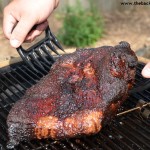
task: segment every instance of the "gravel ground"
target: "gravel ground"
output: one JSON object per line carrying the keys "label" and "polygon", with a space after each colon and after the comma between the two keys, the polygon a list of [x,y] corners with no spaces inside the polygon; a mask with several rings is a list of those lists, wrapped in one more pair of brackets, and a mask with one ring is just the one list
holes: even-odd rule
{"label": "gravel ground", "polygon": [[[149,47],[150,47],[150,9],[137,9],[132,10],[123,12],[116,12],[113,14],[104,14],[105,29],[103,37],[95,44],[88,47],[97,47],[105,45],[115,45],[119,43],[121,41],[126,41],[130,43],[131,44],[131,48],[135,51]],[[8,59],[12,56],[19,56],[14,48],[10,47],[9,42],[4,36],[2,30],[2,14],[0,17],[0,60]],[[58,30],[61,26],[61,21],[58,21],[54,15],[52,15],[49,19],[49,23],[53,32],[57,35]],[[41,39],[41,37],[40,37],[34,42]],[[150,53],[150,49],[146,51]],[[30,44],[26,45],[30,47]]]}

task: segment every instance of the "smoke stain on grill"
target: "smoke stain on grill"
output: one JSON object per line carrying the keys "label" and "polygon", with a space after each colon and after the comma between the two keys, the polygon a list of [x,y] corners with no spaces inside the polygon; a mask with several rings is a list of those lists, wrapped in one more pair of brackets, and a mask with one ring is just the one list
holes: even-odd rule
{"label": "smoke stain on grill", "polygon": [[[137,112],[133,112],[128,114],[115,118],[112,123],[104,127],[100,133],[87,137],[77,138],[60,141],[54,141],[50,139],[43,140],[39,140],[25,141],[20,143],[15,149],[16,150],[51,150],[49,149],[56,150],[83,150],[85,149],[94,150],[150,150],[150,144],[147,143],[150,141],[150,123],[149,119],[144,118],[140,116]],[[6,150],[6,144],[8,139],[7,134],[7,130],[6,121],[9,111],[14,103],[22,96],[26,89],[30,87],[40,80],[46,73],[41,71],[37,75],[25,65],[22,62],[17,64],[13,65],[0,70],[0,78],[1,76],[0,85],[0,150]],[[146,89],[148,90],[138,93],[132,94],[124,104],[118,111],[119,112],[135,107],[139,99],[143,99],[148,102],[150,102],[150,89]],[[137,67],[136,81],[135,86],[138,86],[147,80],[140,75],[140,73],[144,65],[144,64],[139,63]],[[47,72],[50,71],[45,65]]]}

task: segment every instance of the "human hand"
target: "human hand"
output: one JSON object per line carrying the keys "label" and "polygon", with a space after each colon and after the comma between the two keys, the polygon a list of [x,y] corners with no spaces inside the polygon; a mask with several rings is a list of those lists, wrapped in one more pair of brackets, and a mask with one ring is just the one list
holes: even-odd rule
{"label": "human hand", "polygon": [[146,78],[150,78],[150,62],[143,68],[142,73],[142,75]]}
{"label": "human hand", "polygon": [[[47,19],[49,16],[58,5],[59,1],[60,0],[13,0],[9,5],[5,7],[4,12],[3,26],[3,30],[5,35],[10,41],[11,46],[15,48],[19,47],[24,41],[28,41],[30,42],[32,41],[44,31],[48,25]],[[31,30],[34,25],[37,25],[35,29],[31,31]]]}

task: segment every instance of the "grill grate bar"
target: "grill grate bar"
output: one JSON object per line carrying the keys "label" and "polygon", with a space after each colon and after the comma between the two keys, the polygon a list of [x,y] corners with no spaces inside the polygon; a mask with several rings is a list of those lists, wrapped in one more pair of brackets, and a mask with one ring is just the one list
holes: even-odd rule
{"label": "grill grate bar", "polygon": [[71,149],[74,150],[82,150],[84,148],[81,148],[81,146],[77,144],[74,140],[70,139],[71,140],[66,140],[66,142],[69,146],[70,144]]}
{"label": "grill grate bar", "polygon": [[[23,96],[24,92],[17,87],[9,78],[6,78],[3,74],[2,76],[6,81],[10,83],[10,86],[12,86],[16,88],[16,90],[18,90]],[[8,86],[8,85],[7,84],[7,86]]]}
{"label": "grill grate bar", "polygon": [[104,133],[108,138],[109,136],[109,138],[113,143],[117,143],[117,146],[121,149],[125,149],[126,150],[131,149],[128,144],[125,143],[124,140],[121,140],[122,136],[120,135],[119,137],[119,134],[117,134],[111,130],[109,128],[108,130],[104,130],[103,134]]}
{"label": "grill grate bar", "polygon": [[1,136],[0,141],[2,140],[3,142],[2,143],[7,141],[5,131],[1,130],[0,135]]}
{"label": "grill grate bar", "polygon": [[148,82],[146,78],[145,81],[140,80],[139,76],[138,75],[135,79],[135,84],[136,86],[141,85],[143,85],[143,83],[147,84],[145,83],[149,84],[150,84],[150,83],[149,79]]}
{"label": "grill grate bar", "polygon": [[[148,126],[144,127],[143,122],[142,122],[142,125],[141,122],[138,122],[139,120],[136,120],[136,118],[134,118],[134,120],[136,120],[136,124],[135,121],[133,121],[133,119],[130,118],[128,115],[127,117],[134,126],[137,126],[137,129],[139,129],[139,131],[141,131],[143,133],[143,132],[145,133],[148,134],[148,137],[150,137],[150,131],[148,130]],[[144,136],[146,136],[144,135]],[[141,125],[140,124],[141,124]]]}
{"label": "grill grate bar", "polygon": [[[139,146],[136,142],[134,142],[135,141],[128,137],[127,135],[122,132],[116,129],[115,127],[112,127],[112,129],[116,134],[120,135],[121,138],[123,137],[123,141],[126,142],[127,144],[126,144],[128,146],[128,148],[133,150],[133,148],[135,149],[145,150]],[[134,146],[134,147],[133,147]]]}
{"label": "grill grate bar", "polygon": [[[1,117],[0,122],[0,126],[1,124],[2,128],[6,130],[7,128],[4,123],[4,120],[3,122]],[[3,130],[1,129],[0,135],[1,134]],[[4,131],[3,134],[4,136]]]}
{"label": "grill grate bar", "polygon": [[[39,79],[43,76],[40,77],[32,71],[26,66],[23,66],[23,68],[29,72],[33,77],[37,78],[37,80],[41,80]],[[40,74],[40,73],[39,72],[39,74]],[[41,75],[42,75],[42,74],[41,73]]]}
{"label": "grill grate bar", "polygon": [[70,150],[70,149],[65,143],[61,142],[59,143],[58,143],[60,150],[64,150],[62,149],[66,150]]}
{"label": "grill grate bar", "polygon": [[103,150],[107,149],[105,150],[112,150],[111,146],[110,148],[109,145],[108,146],[105,140],[106,139],[101,138],[103,137],[99,135],[101,134],[97,134],[97,137],[93,137],[94,141],[98,143],[96,144],[98,144],[103,148],[105,149]]}
{"label": "grill grate bar", "polygon": [[134,129],[138,127],[134,126],[133,128],[132,124],[126,121],[125,123],[127,127],[133,129],[131,130],[136,132],[136,134],[140,135],[140,137],[144,139],[144,141],[150,140],[149,137],[142,133],[141,130]]}
{"label": "grill grate bar", "polygon": [[26,150],[26,147],[25,149],[24,144],[23,146],[21,142],[19,145],[19,146],[21,150]]}
{"label": "grill grate bar", "polygon": [[112,148],[116,150],[123,150],[116,144],[118,143],[115,143],[111,140],[113,139],[108,138],[110,137],[108,136],[103,133],[101,134],[102,138],[104,138],[108,145]]}
{"label": "grill grate bar", "polygon": [[[41,148],[41,145],[43,147],[43,145],[41,144],[41,141],[38,140],[37,141],[33,140],[25,144],[29,144],[30,146],[32,146],[32,149],[34,149],[38,147],[38,148]],[[33,146],[35,146],[33,147]],[[34,148],[34,147],[36,147]]]}
{"label": "grill grate bar", "polygon": [[[12,76],[9,72],[5,75],[9,74],[7,75],[11,77],[10,78],[14,80],[19,86],[20,84],[20,88],[21,86],[24,90],[28,89],[22,84],[21,83],[21,82],[15,78],[14,78],[13,74]],[[24,92],[24,91],[23,90],[23,92]]]}
{"label": "grill grate bar", "polygon": [[[61,142],[57,141],[56,142],[52,142],[50,147],[54,149],[61,150],[65,149],[63,148],[65,147],[61,146]],[[67,147],[66,150],[68,150]]]}
{"label": "grill grate bar", "polygon": [[16,92],[15,93],[11,86],[9,86],[0,79],[0,83],[4,85],[8,90],[18,98],[20,98],[20,94],[19,96]]}
{"label": "grill grate bar", "polygon": [[146,100],[150,99],[149,98],[148,96],[142,93],[139,93],[140,96]]}
{"label": "grill grate bar", "polygon": [[28,78],[26,79],[29,79],[31,83],[31,85],[36,84],[36,82],[34,78],[28,74],[27,74],[25,70],[24,72],[24,69],[19,67],[18,70]]}
{"label": "grill grate bar", "polygon": [[76,144],[78,144],[82,149],[87,150],[89,149],[89,143],[85,143],[83,139],[81,140],[82,139],[77,139],[75,140]]}
{"label": "grill grate bar", "polygon": [[[39,143],[38,142],[39,146],[36,145],[36,147],[39,147],[35,149],[38,150],[49,149],[47,150],[51,149],[50,150],[52,149],[53,150],[55,148],[56,150],[55,145],[53,149],[53,147],[51,143],[47,144],[47,143],[44,142],[46,141],[43,141]],[[34,149],[33,148],[33,150],[34,150]],[[58,149],[57,148],[57,150],[58,150]]]}
{"label": "grill grate bar", "polygon": [[[2,89],[0,87],[0,89],[3,93],[4,95],[8,97],[11,101],[11,102],[15,102],[15,100],[6,92]],[[2,96],[2,95],[1,94],[1,96]],[[10,103],[9,102],[9,104],[10,104]]]}
{"label": "grill grate bar", "polygon": [[[86,144],[87,144],[89,148],[90,150],[93,146],[96,150],[97,149],[99,148],[92,139],[89,139],[85,138],[83,139]],[[92,141],[92,142],[91,143],[91,141]]]}
{"label": "grill grate bar", "polygon": [[126,133],[127,135],[128,133],[129,138],[130,136],[132,140],[134,137],[134,141],[137,141],[135,142],[141,145],[139,147],[143,146],[144,144],[146,148],[149,148],[150,145],[145,142],[145,140],[143,140],[143,138],[139,136],[138,137],[136,132],[132,130],[132,133],[130,129],[130,132],[128,128],[127,127],[127,126],[120,126],[121,131]]}
{"label": "grill grate bar", "polygon": [[6,118],[6,117],[9,112],[9,110],[5,107],[3,107],[2,106],[0,103],[0,108],[1,106],[2,108],[1,107],[1,112],[2,110],[6,112],[3,113],[7,113],[5,115],[5,120]]}
{"label": "grill grate bar", "polygon": [[28,150],[29,148],[32,149],[36,149],[35,145],[30,142],[24,144],[28,145]]}
{"label": "grill grate bar", "polygon": [[[58,150],[98,150],[113,150],[111,149],[120,150],[124,149],[127,150],[132,150],[136,149],[145,150],[149,150],[150,148],[148,144],[150,133],[149,127],[150,125],[148,120],[143,120],[135,111],[126,115],[119,117],[115,119],[114,123],[104,128],[101,132],[96,135],[88,137],[77,139],[71,139],[63,141],[54,141],[49,139],[45,140],[35,140],[28,142],[23,142],[15,149],[18,150]],[[1,86],[0,87],[0,143],[0,147],[6,146],[7,136],[7,130],[6,121],[7,115],[10,109],[14,102],[18,100],[19,98],[25,91],[27,89],[36,83],[42,77],[50,70],[50,66],[41,62],[45,69],[45,71],[39,70],[38,74],[30,70],[25,64],[19,64],[19,67],[12,68],[7,72],[2,73],[2,79],[0,79]],[[150,101],[150,89],[140,92],[131,95],[128,101],[124,103],[123,109],[128,110],[128,108],[133,108],[136,104],[139,98],[144,99],[142,100]],[[143,66],[138,67],[136,78],[137,78],[136,82],[135,87],[144,83],[142,82],[148,80],[141,77],[139,69],[141,70]],[[18,96],[14,95],[17,94]]]}
{"label": "grill grate bar", "polygon": [[[135,121],[139,121],[139,124],[141,124],[141,119],[142,121],[142,123],[149,127],[149,123],[147,119],[146,122],[144,119],[134,114],[133,115],[137,120]],[[149,128],[148,127],[148,129],[149,129]]]}
{"label": "grill grate bar", "polygon": [[7,118],[8,110],[4,108],[2,113],[1,114],[1,118],[5,120]]}
{"label": "grill grate bar", "polygon": [[[143,82],[137,77],[135,80],[136,82],[141,83]],[[137,85],[139,84],[134,84]]]}
{"label": "grill grate bar", "polygon": [[33,84],[27,81],[29,80],[27,80],[16,71],[14,70],[11,71],[14,73],[22,80],[26,83],[28,83],[30,86],[29,87],[33,86],[31,85]]}
{"label": "grill grate bar", "polygon": [[[39,144],[41,145],[35,149],[37,150],[41,150],[45,149],[48,150],[52,150],[55,149],[53,150],[57,149],[54,147],[54,149],[50,142],[48,145],[47,142],[43,141],[43,144]],[[32,150],[34,150],[33,148]]]}
{"label": "grill grate bar", "polygon": [[73,147],[72,147],[70,142],[67,140],[66,140],[62,142],[64,143],[62,144],[65,144],[69,150],[73,148],[73,150],[78,148],[73,145]]}
{"label": "grill grate bar", "polygon": [[59,150],[58,147],[54,146],[56,145],[51,144],[51,146],[50,144],[48,148],[51,148],[53,150]]}
{"label": "grill grate bar", "polygon": [[[0,94],[0,99],[2,99],[0,100],[1,103],[0,104],[1,105],[1,108],[5,107],[4,108],[7,107],[7,105],[10,105],[10,103],[9,100],[7,98],[4,98],[4,96],[2,94]],[[10,98],[11,102],[14,102],[13,98],[12,100]],[[2,91],[2,92],[5,92],[5,91]],[[3,102],[3,103],[2,103]],[[2,105],[3,104],[3,105]]]}

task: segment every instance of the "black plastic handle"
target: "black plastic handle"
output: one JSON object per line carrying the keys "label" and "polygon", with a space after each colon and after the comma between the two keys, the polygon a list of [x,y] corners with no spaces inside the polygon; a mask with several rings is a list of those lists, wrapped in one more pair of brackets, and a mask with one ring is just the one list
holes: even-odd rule
{"label": "black plastic handle", "polygon": [[[21,53],[21,55],[22,55],[21,51],[26,53],[27,52],[31,51],[33,48],[34,47],[36,47],[40,45],[40,43],[41,43],[47,39],[53,40],[52,39],[52,35],[51,37],[52,33],[50,29],[49,24],[45,30],[45,38],[40,41],[33,46],[32,46],[26,50],[21,46],[20,46],[17,48],[16,48],[19,54]],[[32,29],[33,30],[35,30],[37,26],[36,24]]]}

